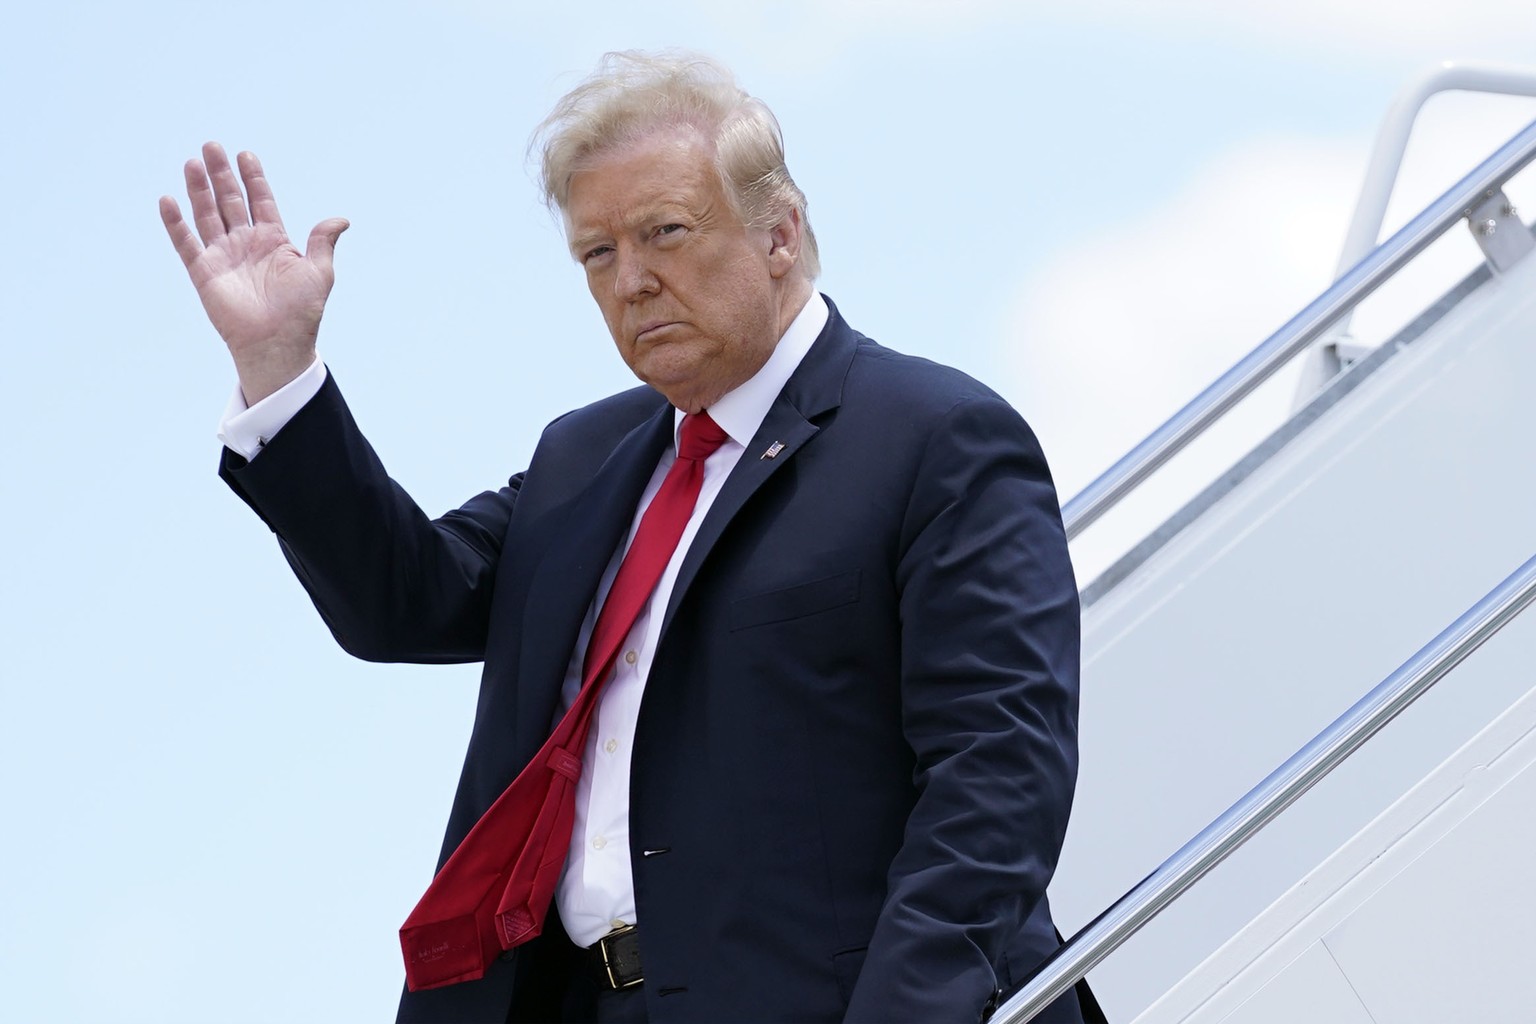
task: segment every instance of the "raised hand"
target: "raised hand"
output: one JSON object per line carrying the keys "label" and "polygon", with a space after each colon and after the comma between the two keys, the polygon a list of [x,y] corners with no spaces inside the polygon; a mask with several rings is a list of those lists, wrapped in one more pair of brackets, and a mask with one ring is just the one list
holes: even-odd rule
{"label": "raised hand", "polygon": [[349,222],[333,217],[313,227],[303,254],[290,242],[259,160],[250,152],[239,153],[239,181],[221,145],[210,142],[203,147],[203,160],[192,159],[185,166],[186,184],[196,235],[186,223],[175,199],[164,195],[159,202],[161,217],[199,295],[207,315],[227,345],[234,360],[246,401],[253,405],[302,373],[314,359],[316,335],[333,279],[334,244]]}

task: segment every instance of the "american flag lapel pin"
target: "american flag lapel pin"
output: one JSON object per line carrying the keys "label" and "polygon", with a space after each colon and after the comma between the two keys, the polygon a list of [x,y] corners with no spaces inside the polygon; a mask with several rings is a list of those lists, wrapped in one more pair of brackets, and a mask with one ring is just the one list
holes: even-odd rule
{"label": "american flag lapel pin", "polygon": [[785,447],[783,441],[774,441],[759,459],[761,460],[773,460]]}

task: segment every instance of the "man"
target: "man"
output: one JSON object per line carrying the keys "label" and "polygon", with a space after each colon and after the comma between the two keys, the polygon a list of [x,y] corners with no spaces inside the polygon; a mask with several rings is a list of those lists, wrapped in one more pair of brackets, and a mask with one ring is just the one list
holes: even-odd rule
{"label": "man", "polygon": [[[196,235],[168,197],[160,202],[166,226],[236,364],[241,394],[225,426],[224,478],[268,524],[339,642],[358,657],[395,661],[485,661],[476,720],[434,883],[402,931],[408,979],[401,1020],[980,1020],[993,1000],[1058,945],[1045,897],[1066,824],[1076,769],[1077,598],[1049,473],[1029,429],[1002,400],[961,373],[894,353],[857,334],[813,287],[818,254],[771,114],[709,60],[615,53],[544,124],[544,186],[622,357],[644,385],[565,415],[548,427],[527,470],[433,522],[392,482],[359,432],[314,348],[343,220],[318,224],[302,257],[288,242],[258,161],[242,153],[238,176],[215,144],[186,169]],[[526,898],[509,895],[546,832],[554,855]],[[1081,1021],[1072,992],[1038,1020]],[[452,909],[471,887],[473,911]]]}

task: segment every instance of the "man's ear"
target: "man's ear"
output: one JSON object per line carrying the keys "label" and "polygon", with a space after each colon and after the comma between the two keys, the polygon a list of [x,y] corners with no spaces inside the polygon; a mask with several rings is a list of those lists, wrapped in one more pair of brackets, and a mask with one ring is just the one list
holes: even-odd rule
{"label": "man's ear", "polygon": [[791,207],[778,222],[769,229],[769,274],[776,279],[782,279],[798,264],[803,240],[803,224],[800,212]]}

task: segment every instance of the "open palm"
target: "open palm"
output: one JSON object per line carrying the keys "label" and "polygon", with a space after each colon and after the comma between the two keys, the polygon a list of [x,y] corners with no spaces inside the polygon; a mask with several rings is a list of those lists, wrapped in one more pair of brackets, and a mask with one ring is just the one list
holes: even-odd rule
{"label": "open palm", "polygon": [[211,142],[203,147],[203,160],[189,160],[184,171],[196,234],[183,218],[177,202],[169,196],[159,200],[162,219],[210,320],[231,350],[247,401],[254,403],[300,374],[314,358],[316,334],[333,281],[334,242],[348,224],[340,218],[323,221],[312,230],[303,254],[290,241],[258,159],[251,152],[239,155],[239,179],[220,145]]}

